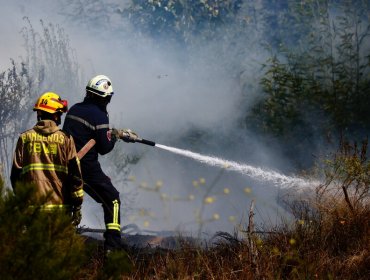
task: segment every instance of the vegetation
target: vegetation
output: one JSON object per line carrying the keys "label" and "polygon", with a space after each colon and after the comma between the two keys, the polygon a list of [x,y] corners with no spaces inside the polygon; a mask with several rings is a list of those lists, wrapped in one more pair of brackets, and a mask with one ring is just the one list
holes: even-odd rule
{"label": "vegetation", "polygon": [[[91,244],[87,238],[77,234],[70,215],[61,211],[54,212],[42,210],[42,206],[47,197],[35,197],[32,185],[18,185],[16,195],[8,189],[4,188],[2,177],[0,177],[0,233],[1,237],[0,244],[0,264],[1,268],[0,279],[85,279],[85,275],[91,273],[91,263],[101,265],[103,260],[102,244],[97,241]],[[130,271],[130,262],[125,252],[117,252],[109,257],[109,265],[104,266],[95,277],[99,279],[108,279],[120,273]]]}
{"label": "vegetation", "polygon": [[[69,1],[68,5],[63,8],[65,15],[73,20],[86,25],[91,22],[98,22],[100,27],[107,28],[112,28],[117,32],[122,34],[124,30],[122,22],[133,24],[136,31],[156,39],[163,40],[170,40],[181,44],[191,41],[192,37],[197,34],[215,34],[214,29],[233,21],[241,7],[242,0],[222,1],[205,1],[153,0],[146,1],[138,0],[133,0],[123,7],[120,3],[114,2],[106,4],[102,8],[101,1],[97,0],[91,1],[84,0],[79,2]],[[97,13],[102,13],[106,16],[98,17],[93,16]],[[75,17],[83,13],[84,17]],[[113,17],[116,21],[108,19]]]}
{"label": "vegetation", "polygon": [[[291,5],[283,19],[289,23],[284,26],[284,33],[278,42],[280,47],[271,49],[272,54],[264,66],[265,74],[261,80],[264,94],[264,98],[254,107],[251,114],[246,117],[246,121],[253,124],[258,131],[264,131],[292,144],[290,148],[292,154],[305,149],[314,149],[313,144],[316,138],[323,142],[338,142],[340,136],[354,140],[360,140],[367,135],[369,128],[370,80],[369,55],[370,27],[368,15],[370,6],[367,2],[357,1],[353,2],[321,1],[306,1],[298,6]],[[294,35],[287,37],[288,32]]]}
{"label": "vegetation", "polygon": [[0,204],[0,231],[1,237],[0,246],[1,252],[0,256],[1,276],[2,279],[50,279],[50,277],[57,279],[70,279],[77,274],[79,269],[84,261],[83,249],[84,250],[82,239],[74,233],[74,229],[71,223],[71,219],[63,213],[49,213],[40,211],[40,207],[43,203],[43,199],[37,199],[33,194],[33,190],[32,185],[18,186],[17,195],[3,187],[3,182],[1,182],[0,191],[1,191]]}
{"label": "vegetation", "polygon": [[14,60],[11,60],[11,67],[0,73],[0,96],[1,100],[0,111],[0,121],[2,125],[0,127],[0,156],[2,164],[2,168],[8,175],[10,170],[10,163],[7,159],[11,158],[13,153],[14,141],[18,133],[23,128],[24,122],[28,119],[25,117],[30,115],[26,113],[20,117],[18,112],[27,112],[26,106],[29,110],[29,106],[25,105],[28,100],[28,96],[31,95],[30,88],[31,80],[23,63],[19,67]]}
{"label": "vegetation", "polygon": [[[127,7],[123,8],[116,4],[100,5],[100,0],[69,3],[70,11],[64,11],[73,18],[86,22],[93,21],[104,28],[113,24],[112,18],[118,19],[117,31],[127,20],[135,31],[150,37],[157,42],[175,42],[187,51],[206,42],[219,42],[218,52],[230,58],[224,66],[241,84],[240,121],[238,128],[255,131],[288,144],[290,156],[294,157],[302,150],[315,150],[315,139],[335,145],[341,139],[358,140],[367,138],[370,127],[370,43],[369,1],[337,1],[333,0],[279,1],[134,1]],[[32,187],[25,186],[16,196],[1,185],[0,210],[0,273],[2,279],[56,278],[65,279],[197,279],[367,279],[370,274],[370,206],[369,201],[370,165],[366,140],[362,145],[341,143],[339,151],[331,158],[326,158],[322,176],[326,180],[319,186],[312,186],[312,192],[301,196],[288,192],[283,198],[286,207],[294,217],[293,222],[282,221],[276,228],[254,228],[251,218],[248,225],[239,225],[234,234],[218,233],[211,244],[195,246],[180,239],[181,248],[173,250],[131,248],[128,257],[124,252],[113,254],[105,263],[99,242],[77,236],[67,216],[54,213],[48,214],[37,211],[42,202],[32,198]],[[41,22],[42,32],[38,34],[27,19],[27,26],[23,31],[28,56],[19,63],[11,59],[11,66],[0,74],[0,158],[6,174],[9,169],[9,162],[16,134],[27,126],[35,97],[44,90],[52,88],[56,91],[78,91],[81,73],[62,29]],[[259,33],[257,45],[263,44],[270,55],[262,66],[263,74],[250,82],[252,64],[249,53],[252,44],[249,38]],[[216,193],[215,182],[210,183],[201,194],[202,204],[195,216],[201,232],[206,222],[205,205],[214,202]],[[117,168],[126,170],[128,162],[137,162],[137,158],[128,159],[124,154],[117,153],[112,156]],[[153,190],[142,184],[141,189],[159,194],[165,203],[168,197],[159,192],[163,183],[158,181]],[[252,91],[259,96],[257,103],[250,105],[246,97]],[[206,182],[200,180],[193,183],[195,187]],[[65,80],[69,81],[69,88],[64,88]],[[220,217],[215,214],[212,221]]]}

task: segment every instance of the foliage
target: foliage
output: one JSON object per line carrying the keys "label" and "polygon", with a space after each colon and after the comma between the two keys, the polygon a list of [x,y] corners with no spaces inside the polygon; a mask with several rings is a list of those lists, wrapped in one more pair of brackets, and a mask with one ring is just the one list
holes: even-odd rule
{"label": "foliage", "polygon": [[[325,135],[332,140],[338,133],[354,139],[361,137],[363,132],[369,130],[370,79],[369,56],[370,25],[368,15],[370,7],[367,2],[358,1],[354,4],[348,2],[326,1],[306,1],[298,7],[293,5],[289,7],[288,25],[284,25],[286,32],[281,38],[278,51],[271,49],[272,55],[265,65],[265,76],[260,80],[266,97],[254,107],[253,113],[247,116],[246,121],[253,123],[258,129],[275,135],[298,146],[305,142],[304,148],[311,144],[315,137]],[[286,36],[289,32],[299,35],[288,38],[295,40],[293,47]]]}
{"label": "foliage", "polygon": [[[186,1],[174,0],[151,0],[147,1],[139,0],[132,0],[126,7],[117,2],[106,3],[102,6],[102,1],[97,0],[91,1],[84,0],[77,3],[72,1],[62,9],[67,17],[71,18],[75,21],[83,23],[99,22],[99,25],[111,28],[120,33],[124,30],[124,23],[130,22],[135,30],[156,39],[165,40],[182,43],[187,42],[193,35],[201,33],[205,31],[209,32],[223,24],[232,21],[242,4],[242,0],[223,1],[211,1],[205,0],[201,1],[191,0]],[[95,14],[103,14],[107,15],[98,17]],[[116,21],[108,20],[113,17]],[[83,13],[84,17],[80,17]]]}
{"label": "foliage", "polygon": [[31,78],[28,74],[25,63],[18,66],[14,60],[11,60],[11,67],[0,73],[0,97],[1,101],[0,108],[0,123],[2,124],[0,128],[0,160],[4,165],[4,171],[6,172],[10,170],[10,163],[7,159],[11,158],[14,142],[17,132],[23,128],[29,114],[18,114],[21,112],[29,111],[28,96],[32,94],[30,86],[32,82]]}
{"label": "foliage", "polygon": [[105,263],[100,272],[99,277],[101,279],[121,279],[123,275],[127,275],[134,270],[133,269],[132,264],[127,252],[123,251],[117,251],[111,252],[108,256],[105,261]]}
{"label": "foliage", "polygon": [[151,36],[163,39],[174,39],[180,42],[187,42],[193,35],[210,33],[223,24],[232,22],[241,5],[241,0],[223,1],[210,1],[206,0],[202,1],[190,0],[191,1],[168,0],[154,0],[148,1],[134,0],[128,9],[123,12],[123,16],[128,16],[131,20],[132,24],[138,28],[142,32]]}
{"label": "foliage", "polygon": [[361,147],[358,147],[357,143],[351,145],[347,142],[341,143],[341,148],[335,156],[333,160],[326,160],[327,167],[325,171],[326,182],[319,188],[319,194],[323,193],[330,192],[333,197],[335,197],[339,194],[344,196],[345,201],[350,211],[355,211],[362,208],[368,202],[368,198],[370,191],[370,163],[367,157],[368,142],[367,140],[362,143]]}
{"label": "foliage", "polygon": [[0,175],[0,264],[1,268],[0,279],[118,279],[118,275],[127,274],[131,269],[131,261],[125,251],[113,252],[104,262],[104,256],[101,245],[96,239],[92,242],[86,237],[77,234],[69,214],[61,211],[52,212],[40,210],[47,198],[34,195],[34,188],[33,184],[18,185],[16,195],[4,187],[2,178]]}
{"label": "foliage", "polygon": [[85,249],[82,238],[75,233],[75,229],[72,225],[71,218],[64,213],[40,211],[40,207],[46,198],[37,199],[34,195],[32,185],[17,186],[17,195],[15,195],[4,187],[2,182],[0,188],[1,193],[0,200],[0,233],[1,237],[0,246],[0,252],[1,279],[71,279],[77,275],[85,261]]}

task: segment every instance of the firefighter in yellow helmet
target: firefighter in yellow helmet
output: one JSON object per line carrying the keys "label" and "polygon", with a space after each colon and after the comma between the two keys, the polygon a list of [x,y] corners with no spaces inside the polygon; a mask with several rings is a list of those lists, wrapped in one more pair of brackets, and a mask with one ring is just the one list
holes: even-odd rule
{"label": "firefighter in yellow helmet", "polygon": [[81,219],[81,206],[83,198],[83,184],[79,161],[76,151],[75,144],[73,138],[58,127],[61,122],[61,118],[62,114],[67,112],[68,108],[68,104],[66,100],[62,100],[59,95],[53,92],[46,92],[40,96],[35,105],[33,110],[37,112],[37,122],[34,127],[22,133],[18,139],[14,155],[11,173],[11,182],[14,192],[16,193],[18,184],[24,182],[33,183],[36,188],[35,192],[38,197],[47,197],[47,201],[42,208],[46,210],[64,209],[72,213],[73,223],[77,226]]}

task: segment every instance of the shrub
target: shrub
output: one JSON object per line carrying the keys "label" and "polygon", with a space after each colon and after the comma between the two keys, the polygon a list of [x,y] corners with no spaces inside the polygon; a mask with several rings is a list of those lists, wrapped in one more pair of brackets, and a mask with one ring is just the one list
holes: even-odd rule
{"label": "shrub", "polygon": [[44,199],[35,199],[32,185],[18,186],[16,195],[11,191],[4,188],[2,180],[1,182],[0,189],[1,194],[0,199],[0,265],[1,269],[0,274],[0,279],[71,279],[75,276],[81,268],[85,260],[85,255],[83,238],[77,235],[73,226],[72,226],[70,217],[64,213],[39,211]]}

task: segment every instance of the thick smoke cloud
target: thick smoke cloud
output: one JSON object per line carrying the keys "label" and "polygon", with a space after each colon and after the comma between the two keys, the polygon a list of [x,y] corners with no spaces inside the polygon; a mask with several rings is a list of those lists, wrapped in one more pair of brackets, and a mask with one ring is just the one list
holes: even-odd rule
{"label": "thick smoke cloud", "polygon": [[[85,74],[86,82],[94,74],[104,74],[112,78],[115,94],[109,108],[112,125],[119,128],[130,128],[138,132],[140,136],[167,145],[174,145],[180,148],[194,149],[195,152],[214,155],[236,161],[265,166],[284,171],[289,170],[290,166],[279,153],[279,146],[265,146],[260,138],[252,132],[238,130],[237,122],[240,112],[240,102],[247,100],[251,105],[258,92],[258,81],[259,69],[255,66],[265,58],[257,44],[251,49],[244,65],[243,74],[250,78],[249,96],[243,95],[243,87],[236,74],[231,72],[235,58],[223,55],[216,42],[201,46],[185,58],[182,50],[155,46],[146,38],[128,34],[116,34],[98,29],[93,33],[93,26],[86,28],[69,23],[58,11],[58,1],[32,1],[32,5],[23,4],[21,0],[2,5],[1,32],[4,43],[1,44],[0,62],[3,68],[10,56],[15,57],[22,53],[22,39],[19,31],[24,24],[22,17],[28,16],[36,29],[39,19],[61,26],[70,37],[70,42]],[[123,224],[131,223],[130,216],[141,227],[156,231],[171,230],[197,231],[200,225],[196,221],[197,212],[202,209],[205,189],[213,188],[209,195],[215,198],[215,202],[203,206],[202,219],[212,219],[204,224],[203,230],[216,231],[220,230],[231,231],[239,221],[245,226],[246,212],[252,198],[256,198],[257,218],[261,223],[277,223],[280,214],[285,215],[284,211],[277,206],[275,200],[279,189],[238,174],[207,166],[165,151],[136,144],[118,143],[114,151],[123,152],[129,156],[140,155],[141,159],[137,164],[130,166],[130,182],[114,182],[123,195],[124,213]],[[104,227],[100,206],[87,197],[82,224],[91,227]],[[67,97],[75,99],[76,95],[82,96],[85,83],[78,94],[66,91]],[[109,155],[102,160],[107,166],[107,172],[112,172]],[[193,130],[201,132],[189,138],[188,132]],[[148,191],[156,187],[158,191]],[[140,207],[142,215],[137,214]]]}

